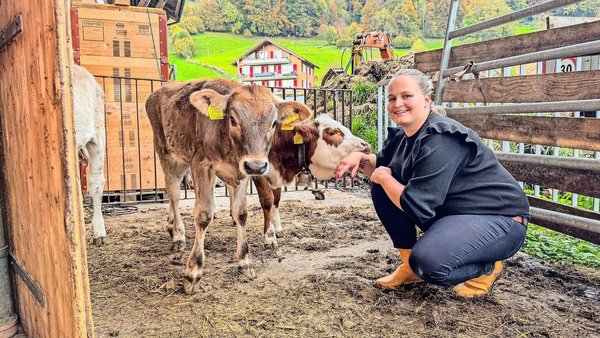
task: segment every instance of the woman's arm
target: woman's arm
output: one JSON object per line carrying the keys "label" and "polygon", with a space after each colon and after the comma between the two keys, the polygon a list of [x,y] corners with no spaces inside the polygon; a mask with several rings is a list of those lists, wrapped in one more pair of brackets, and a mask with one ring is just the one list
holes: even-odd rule
{"label": "woman's arm", "polygon": [[351,175],[353,178],[356,174],[359,168],[362,169],[365,174],[370,177],[375,168],[377,158],[375,154],[367,154],[360,152],[353,152],[348,155],[341,160],[336,170],[335,175],[336,179],[339,179],[346,171],[351,171]]}
{"label": "woman's arm", "polygon": [[370,177],[371,181],[382,186],[386,194],[390,199],[399,209],[403,210],[400,203],[400,198],[405,188],[405,186],[396,180],[392,175],[391,169],[387,167],[377,167],[372,173]]}

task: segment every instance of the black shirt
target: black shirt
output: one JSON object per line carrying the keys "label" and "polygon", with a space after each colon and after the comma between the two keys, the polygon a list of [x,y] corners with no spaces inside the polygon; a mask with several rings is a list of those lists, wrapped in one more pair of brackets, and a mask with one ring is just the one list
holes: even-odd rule
{"label": "black shirt", "polygon": [[529,218],[529,206],[527,198],[515,179],[511,175],[497,160],[492,150],[485,146],[475,132],[452,119],[431,113],[421,129],[414,135],[408,138],[401,128],[389,128],[387,138],[382,149],[377,155],[376,167],[386,166],[391,169],[393,177],[406,187],[400,197],[400,204],[405,213],[418,225],[428,224],[444,216],[462,214],[521,216]]}

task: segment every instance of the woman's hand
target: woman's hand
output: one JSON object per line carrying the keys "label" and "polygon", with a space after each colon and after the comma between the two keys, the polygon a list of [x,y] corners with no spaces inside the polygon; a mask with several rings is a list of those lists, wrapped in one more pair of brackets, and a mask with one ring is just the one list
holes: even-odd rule
{"label": "woman's hand", "polygon": [[390,168],[382,166],[376,168],[371,175],[370,180],[374,183],[382,185],[384,180],[385,180],[390,177],[392,177],[392,173]]}
{"label": "woman's hand", "polygon": [[364,153],[358,152],[353,152],[344,157],[340,162],[337,167],[335,172],[335,176],[336,180],[343,176],[346,171],[351,171],[351,176],[354,177],[360,167],[360,164],[363,159]]}

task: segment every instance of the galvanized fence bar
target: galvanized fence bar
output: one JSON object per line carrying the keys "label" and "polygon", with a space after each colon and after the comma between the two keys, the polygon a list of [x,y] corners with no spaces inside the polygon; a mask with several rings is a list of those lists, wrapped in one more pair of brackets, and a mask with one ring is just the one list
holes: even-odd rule
{"label": "galvanized fence bar", "polygon": [[[449,61],[452,44],[452,38],[450,34],[454,31],[456,18],[458,11],[458,0],[452,0],[451,2],[449,14],[447,24],[446,37],[445,35],[444,46],[442,52],[442,56],[440,64],[440,72],[442,72],[448,68]],[[445,84],[445,78],[441,76],[438,82],[434,101],[438,105],[442,103]]]}

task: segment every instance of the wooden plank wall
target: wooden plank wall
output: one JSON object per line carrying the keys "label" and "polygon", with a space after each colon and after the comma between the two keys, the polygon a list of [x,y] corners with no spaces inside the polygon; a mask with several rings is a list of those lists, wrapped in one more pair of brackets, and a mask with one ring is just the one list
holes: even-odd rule
{"label": "wooden plank wall", "polygon": [[[465,103],[469,106],[480,104],[493,106],[497,103],[525,103],[600,99],[600,74],[598,56],[575,55],[582,64],[579,71],[554,74],[555,60],[546,61],[541,68],[544,74],[529,75],[537,70],[537,63],[513,68],[510,76],[487,77],[485,73],[463,78],[458,81],[447,81],[443,97],[444,102]],[[463,111],[454,113],[450,109],[448,115],[474,130],[483,138],[508,141],[578,149],[591,152],[600,150],[600,118],[574,118],[570,112],[560,116],[502,115],[497,113],[477,114]],[[461,66],[471,61],[477,63],[596,40],[600,39],[600,20],[577,25],[459,46],[452,48],[449,67]],[[539,160],[529,155],[500,155],[500,162],[519,180],[544,187],[600,198],[600,160],[568,159],[559,163]],[[533,207],[565,213],[597,222],[600,218],[600,214],[537,199],[530,199]],[[431,74],[439,70],[441,49],[415,54],[415,68]],[[562,227],[555,222],[545,220],[548,227],[594,241],[600,241],[600,227],[592,231]]]}
{"label": "wooden plank wall", "polygon": [[1,133],[0,160],[2,168],[0,186],[4,213],[3,218],[7,226],[10,251],[43,292],[43,302],[38,302],[21,278],[13,276],[17,296],[18,316],[27,337],[80,337],[93,336],[82,204],[76,177],[77,156],[74,139],[70,71],[73,56],[67,31],[69,1],[46,0],[32,1],[8,0],[0,2],[0,26],[6,26],[17,13],[21,13],[24,21],[23,32],[9,45],[0,51],[0,119]]}

